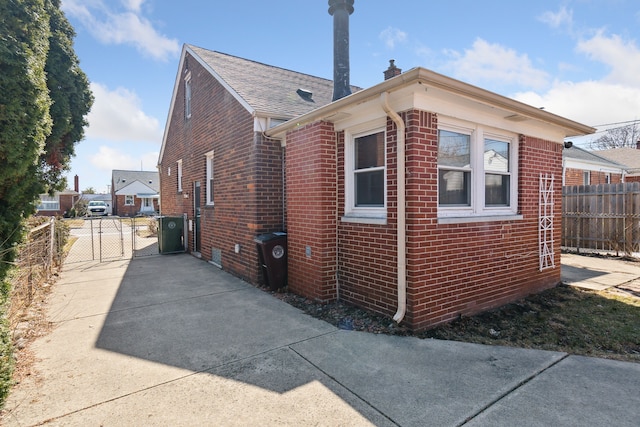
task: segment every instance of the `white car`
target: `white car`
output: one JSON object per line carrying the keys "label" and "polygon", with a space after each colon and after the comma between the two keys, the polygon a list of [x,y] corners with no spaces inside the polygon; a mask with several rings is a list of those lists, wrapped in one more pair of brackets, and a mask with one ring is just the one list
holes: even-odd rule
{"label": "white car", "polygon": [[103,201],[90,201],[87,207],[88,214],[91,216],[104,216],[108,214],[107,210],[107,206],[105,202]]}

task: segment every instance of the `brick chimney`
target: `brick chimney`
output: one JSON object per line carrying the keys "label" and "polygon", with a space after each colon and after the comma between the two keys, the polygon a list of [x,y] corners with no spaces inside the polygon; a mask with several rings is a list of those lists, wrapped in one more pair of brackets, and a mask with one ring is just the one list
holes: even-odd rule
{"label": "brick chimney", "polygon": [[349,48],[349,16],[354,10],[353,5],[355,0],[329,0],[329,14],[333,16],[334,50],[334,81],[333,102],[351,94],[350,83]]}
{"label": "brick chimney", "polygon": [[384,71],[384,80],[387,80],[391,78],[401,74],[402,70],[395,65],[395,61],[396,60],[392,59],[388,62],[390,62],[389,68],[388,69]]}
{"label": "brick chimney", "polygon": [[78,193],[79,193],[79,178],[77,174],[74,177],[74,191]]}

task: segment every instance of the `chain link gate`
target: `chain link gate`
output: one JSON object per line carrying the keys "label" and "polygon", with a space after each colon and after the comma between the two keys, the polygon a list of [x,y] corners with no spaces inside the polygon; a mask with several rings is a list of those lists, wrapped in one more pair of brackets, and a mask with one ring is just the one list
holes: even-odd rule
{"label": "chain link gate", "polygon": [[102,262],[154,255],[158,255],[158,220],[153,217],[138,217],[130,218],[108,217],[88,217],[67,220],[70,230],[69,242],[71,246],[65,261],[67,263],[94,261]]}

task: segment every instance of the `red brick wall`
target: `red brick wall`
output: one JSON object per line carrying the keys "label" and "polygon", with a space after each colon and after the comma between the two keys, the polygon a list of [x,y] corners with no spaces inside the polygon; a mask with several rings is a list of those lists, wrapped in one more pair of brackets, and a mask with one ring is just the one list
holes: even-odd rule
{"label": "red brick wall", "polygon": [[[598,171],[590,171],[590,182],[585,184],[583,175],[585,171],[581,169],[566,168],[565,173],[565,186],[586,185],[606,184],[606,173]],[[621,174],[614,174],[610,174],[611,184],[622,182],[622,178]]]}
{"label": "red brick wall", "polygon": [[[386,134],[387,138],[386,151],[387,173],[387,225],[351,223],[340,221],[338,225],[338,245],[339,257],[338,261],[339,297],[343,300],[389,316],[395,314],[397,297],[397,219],[396,132],[392,121],[388,119]],[[342,131],[339,135],[338,171],[339,195],[339,216],[344,215],[345,199],[345,185],[344,166],[345,152],[344,134]]]}
{"label": "red brick wall", "polygon": [[[437,224],[437,115],[420,111],[410,111],[402,114],[406,124],[407,194],[407,314],[404,321],[414,329],[421,329],[452,320],[460,315],[470,315],[496,307],[557,284],[560,280],[560,248],[557,242],[553,248],[556,267],[539,272],[538,228],[539,176],[541,172],[554,174],[555,227],[553,241],[560,242],[562,167],[562,144],[522,136],[519,151],[518,204],[523,220],[485,221],[450,224]],[[296,292],[322,300],[329,300],[336,297],[388,316],[394,315],[397,305],[397,225],[396,136],[395,125],[389,120],[387,124],[387,225],[358,224],[339,221],[344,212],[344,134],[333,136],[329,125],[322,123],[313,124],[290,134],[287,139],[288,177],[287,181],[288,197],[290,288]],[[338,293],[334,291],[334,265],[337,265]],[[312,257],[305,257],[305,245],[311,246]],[[338,193],[333,190],[332,179],[338,179]]]}
{"label": "red brick wall", "polygon": [[336,298],[336,211],[337,202],[336,187],[336,135],[331,124],[318,122],[290,133],[287,137],[287,172],[286,176],[287,198],[287,222],[289,257],[289,288],[294,292],[318,301],[330,301]]}
{"label": "red brick wall", "polygon": [[[222,266],[226,270],[253,283],[262,282],[256,246],[253,240],[258,233],[283,230],[283,180],[282,149],[277,141],[266,140],[253,131],[253,119],[250,113],[228,92],[194,59],[187,61],[191,72],[192,102],[192,117],[187,121],[184,117],[184,81],[180,80],[170,121],[160,173],[161,191],[161,210],[163,215],[181,215],[186,212],[188,219],[194,220],[193,190],[195,181],[201,181],[201,254],[203,259],[211,260],[212,248],[220,249]],[[206,206],[206,153],[214,149],[214,206]],[[181,158],[183,163],[182,193],[177,191],[177,162]],[[189,250],[194,251],[193,232],[189,232]],[[236,254],[234,249],[236,244],[240,244],[240,253]],[[169,166],[172,173],[168,177]],[[182,69],[180,75],[185,75]]]}
{"label": "red brick wall", "polygon": [[[113,205],[112,210],[113,214],[122,217],[132,217],[137,216],[140,212],[142,208],[142,198],[134,197],[134,205],[125,205],[126,196],[122,195],[113,195],[115,201]],[[158,209],[158,199],[152,199],[154,210],[157,211]]]}

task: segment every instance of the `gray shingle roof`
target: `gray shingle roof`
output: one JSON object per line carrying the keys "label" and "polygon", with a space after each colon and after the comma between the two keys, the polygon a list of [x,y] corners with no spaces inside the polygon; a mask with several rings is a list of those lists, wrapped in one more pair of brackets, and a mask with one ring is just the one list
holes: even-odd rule
{"label": "gray shingle roof", "polygon": [[591,152],[583,149],[574,145],[570,148],[563,149],[563,158],[567,158],[586,161],[608,165],[615,167],[624,168],[624,165],[618,163],[610,159],[604,157],[600,155],[599,156],[600,152]]}
{"label": "gray shingle roof", "polygon": [[633,173],[640,172],[640,150],[632,148],[626,147],[624,148],[619,148],[595,151],[595,153],[602,157],[618,163],[624,166]]}
{"label": "gray shingle roof", "polygon": [[129,185],[133,182],[138,181],[151,188],[155,191],[159,193],[159,175],[158,171],[141,171],[119,170],[113,170],[112,175],[114,190],[116,192]]}
{"label": "gray shingle roof", "polygon": [[[291,118],[308,112],[331,102],[333,93],[333,81],[265,64],[194,46],[187,46],[237,93],[243,100],[259,113],[275,118]],[[303,92],[299,93],[299,89],[312,93],[310,99],[305,97]],[[352,86],[352,93],[361,90],[357,86]]]}

